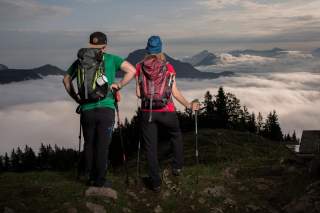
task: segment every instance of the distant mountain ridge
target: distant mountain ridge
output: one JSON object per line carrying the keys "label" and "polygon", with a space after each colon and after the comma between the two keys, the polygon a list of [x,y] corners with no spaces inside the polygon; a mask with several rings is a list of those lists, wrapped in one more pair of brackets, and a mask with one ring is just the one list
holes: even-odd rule
{"label": "distant mountain ridge", "polygon": [[8,68],[6,65],[0,64],[0,71],[3,70],[9,69]]}
{"label": "distant mountain ridge", "polygon": [[193,66],[201,66],[216,65],[218,61],[218,57],[214,54],[208,51],[209,50],[204,50],[191,57],[186,58],[181,61],[188,63],[189,63]]}
{"label": "distant mountain ridge", "polygon": [[[193,67],[192,65],[188,63],[182,62],[171,57],[166,54],[166,57],[169,63],[173,65],[177,74],[177,78],[186,78],[205,79],[209,79],[218,78],[224,76],[230,76],[234,74],[233,72],[229,72],[229,71],[218,73],[214,73],[202,72]],[[130,62],[130,63],[134,65],[143,60],[143,59],[147,53],[148,52],[144,49],[139,49],[129,54],[126,60]],[[120,72],[117,76],[121,76]]]}
{"label": "distant mountain ridge", "polygon": [[234,56],[239,57],[241,55],[251,55],[265,57],[273,57],[277,56],[282,53],[280,52],[287,51],[284,49],[278,48],[274,48],[270,50],[253,50],[249,49],[243,50],[236,50],[228,52],[230,54]]}
{"label": "distant mountain ridge", "polygon": [[[28,80],[42,79],[43,76],[54,75],[64,75],[66,71],[64,71],[59,68],[58,67],[47,64],[47,65],[32,69],[1,69],[0,74],[0,84],[4,84],[13,82],[17,82],[21,81]],[[2,65],[5,67],[7,66]]]}

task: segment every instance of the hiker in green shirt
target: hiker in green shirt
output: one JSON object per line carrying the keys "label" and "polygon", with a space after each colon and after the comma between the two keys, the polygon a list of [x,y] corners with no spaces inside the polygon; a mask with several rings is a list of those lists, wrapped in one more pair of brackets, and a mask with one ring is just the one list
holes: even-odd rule
{"label": "hiker in green shirt", "polygon": [[[105,178],[107,169],[108,152],[115,120],[115,103],[114,94],[110,90],[115,91],[119,90],[131,81],[135,77],[136,70],[130,63],[115,55],[107,53],[107,36],[101,32],[95,32],[90,35],[89,48],[84,48],[78,51],[78,59],[71,65],[63,79],[63,83],[67,92],[76,102],[80,104],[81,116],[81,123],[83,130],[84,140],[85,138],[84,149],[85,173],[87,180],[87,184],[99,187],[110,187],[111,183]],[[124,71],[125,75],[119,82],[115,82],[115,77],[118,70]],[[78,94],[74,88],[72,82],[77,77],[78,87]],[[94,75],[87,75],[91,70]],[[95,56],[90,58],[90,54]]]}

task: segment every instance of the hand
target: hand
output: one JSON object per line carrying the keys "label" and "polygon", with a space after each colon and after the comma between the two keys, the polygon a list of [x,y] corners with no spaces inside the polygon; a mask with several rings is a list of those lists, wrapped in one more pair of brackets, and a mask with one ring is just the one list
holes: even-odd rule
{"label": "hand", "polygon": [[112,84],[111,84],[110,88],[112,89],[110,90],[114,90],[117,91],[121,89],[122,88],[120,83],[114,83]]}
{"label": "hand", "polygon": [[190,109],[191,107],[192,111],[198,111],[200,107],[200,105],[199,101],[195,100],[197,101],[192,101],[190,104]]}

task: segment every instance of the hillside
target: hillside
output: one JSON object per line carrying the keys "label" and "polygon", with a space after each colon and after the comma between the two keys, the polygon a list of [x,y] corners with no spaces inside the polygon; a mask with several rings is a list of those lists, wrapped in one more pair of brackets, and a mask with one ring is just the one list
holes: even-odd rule
{"label": "hillside", "polygon": [[[5,173],[0,176],[0,210],[19,212],[95,212],[118,212],[153,212],[157,213],[164,212],[203,212],[230,213],[259,212],[263,213],[290,212],[317,212],[314,206],[319,204],[320,198],[315,196],[320,190],[320,184],[306,188],[313,180],[309,178],[305,168],[293,155],[289,150],[285,147],[252,134],[227,130],[199,130],[199,141],[200,166],[196,166],[194,155],[194,137],[193,133],[184,134],[185,154],[185,167],[183,176],[173,177],[170,172],[169,161],[161,161],[163,183],[161,193],[157,194],[144,188],[140,181],[135,182],[135,158],[129,162],[130,173],[130,183],[128,187],[124,182],[125,176],[121,170],[112,172],[109,176],[113,183],[113,188],[118,191],[117,198],[112,193],[113,199],[97,196],[84,196],[86,188],[83,183],[75,181],[75,173],[35,172],[19,174],[15,173]],[[306,192],[313,196],[308,205],[295,199],[303,195],[306,201],[307,197]],[[295,211],[302,206],[305,211]],[[145,175],[145,163],[141,167]],[[296,207],[295,203],[299,203],[300,207]]]}
{"label": "hillside", "polygon": [[64,75],[66,71],[64,71],[59,68],[55,66],[49,65],[45,65],[40,67],[32,69],[4,69],[0,71],[0,84],[4,84],[13,82],[17,82],[21,81],[28,80],[42,79],[43,76],[54,75]]}
{"label": "hillside", "polygon": [[[230,76],[234,74],[233,72],[228,72],[214,73],[202,72],[194,68],[191,64],[182,62],[171,57],[167,55],[166,56],[168,61],[173,65],[175,69],[177,74],[177,78],[188,78],[205,79],[209,79],[216,78],[224,76]],[[147,53],[145,49],[141,49],[133,52],[129,54],[126,60],[133,64],[136,64],[142,60]],[[121,72],[120,73],[119,71],[119,77]]]}

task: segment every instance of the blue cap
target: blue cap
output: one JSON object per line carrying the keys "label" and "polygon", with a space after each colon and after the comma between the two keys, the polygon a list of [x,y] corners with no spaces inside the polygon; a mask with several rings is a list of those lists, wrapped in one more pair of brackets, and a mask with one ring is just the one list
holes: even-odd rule
{"label": "blue cap", "polygon": [[149,54],[157,54],[162,52],[162,42],[159,36],[151,36],[148,40],[147,46],[146,49],[147,50]]}

